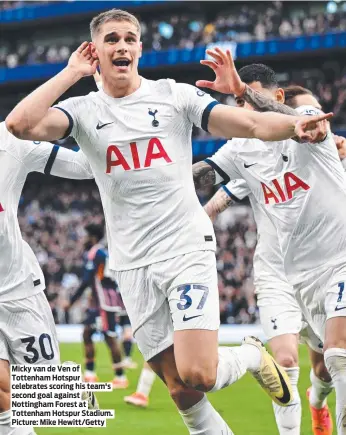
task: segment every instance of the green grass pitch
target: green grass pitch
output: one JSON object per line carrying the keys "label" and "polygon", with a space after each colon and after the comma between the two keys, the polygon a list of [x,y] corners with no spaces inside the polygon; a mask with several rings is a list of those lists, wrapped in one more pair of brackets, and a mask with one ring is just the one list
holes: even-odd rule
{"label": "green grass pitch", "polygon": [[[187,434],[187,430],[183,424],[163,384],[158,378],[155,382],[150,399],[150,406],[146,409],[138,409],[125,404],[122,400],[124,396],[133,392],[136,386],[142,362],[140,354],[136,351],[133,358],[140,364],[138,370],[128,370],[130,385],[129,390],[120,390],[107,393],[101,393],[97,395],[101,409],[115,409],[116,416],[114,420],[108,420],[107,428],[36,428],[37,435],[55,435],[67,433],[71,435],[92,435],[98,433],[105,435],[166,435]],[[278,433],[276,428],[270,399],[261,389],[250,375],[246,375],[243,379],[230,387],[216,393],[209,394],[209,398],[214,406],[227,422],[236,435],[273,435]],[[309,385],[309,364],[307,352],[304,346],[300,346],[300,365],[301,369],[299,389],[301,393],[303,408],[302,434],[311,434],[309,410],[305,394],[306,390]],[[108,381],[112,379],[112,372],[108,353],[104,343],[97,343],[97,372],[101,381]],[[71,360],[83,364],[82,349],[82,344],[62,344],[61,349],[61,355],[62,361]],[[335,402],[334,392],[328,399],[334,416]]]}

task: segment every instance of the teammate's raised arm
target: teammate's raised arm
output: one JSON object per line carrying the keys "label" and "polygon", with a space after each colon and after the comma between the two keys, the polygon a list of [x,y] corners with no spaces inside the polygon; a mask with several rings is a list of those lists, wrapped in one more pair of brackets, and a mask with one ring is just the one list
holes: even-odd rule
{"label": "teammate's raised arm", "polygon": [[69,118],[63,111],[51,107],[59,97],[84,76],[92,75],[96,72],[97,62],[92,56],[88,42],[84,42],[70,57],[67,67],[51,79],[38,88],[21,101],[6,118],[6,124],[7,128],[12,134],[21,139],[46,140],[57,140],[64,137],[69,127]]}

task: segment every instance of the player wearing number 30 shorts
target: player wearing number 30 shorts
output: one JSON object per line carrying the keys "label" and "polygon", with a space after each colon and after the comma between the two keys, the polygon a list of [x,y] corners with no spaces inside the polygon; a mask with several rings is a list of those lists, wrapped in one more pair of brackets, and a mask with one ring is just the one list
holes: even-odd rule
{"label": "player wearing number 30 shorts", "polygon": [[7,131],[4,123],[0,123],[0,250],[1,254],[0,267],[0,435],[21,435],[34,434],[31,427],[11,428],[10,423],[11,419],[10,404],[10,379],[9,364],[59,364],[60,358],[57,336],[51,309],[44,293],[45,283],[43,274],[32,250],[22,238],[17,219],[17,208],[24,183],[29,172],[37,171],[69,178],[93,178],[92,172],[83,154],[64,149],[49,143],[18,140]]}

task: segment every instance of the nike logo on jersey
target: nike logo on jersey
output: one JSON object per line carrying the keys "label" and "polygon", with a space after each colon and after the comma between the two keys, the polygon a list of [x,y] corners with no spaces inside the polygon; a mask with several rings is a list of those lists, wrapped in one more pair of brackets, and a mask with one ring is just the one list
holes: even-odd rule
{"label": "nike logo on jersey", "polygon": [[187,315],[184,315],[183,320],[184,322],[198,317],[200,317],[203,315],[198,315],[187,317],[185,316]]}
{"label": "nike logo on jersey", "polygon": [[335,311],[339,311],[345,309],[346,309],[346,306],[342,306],[340,307],[336,306],[335,309]]}
{"label": "nike logo on jersey", "polygon": [[97,130],[99,130],[106,126],[115,123],[113,122],[115,121],[103,124],[98,123],[96,127]]}
{"label": "nike logo on jersey", "polygon": [[246,165],[248,164],[244,163],[244,168],[248,168],[252,166],[257,164],[257,162],[252,164]]}
{"label": "nike logo on jersey", "polygon": [[284,162],[288,162],[288,156],[287,156],[283,154],[281,154]]}
{"label": "nike logo on jersey", "polygon": [[284,405],[286,405],[290,402],[291,398],[291,396],[289,388],[286,382],[277,366],[274,361],[274,365],[276,369],[279,376],[283,391],[283,395],[280,397],[276,396],[277,400]]}

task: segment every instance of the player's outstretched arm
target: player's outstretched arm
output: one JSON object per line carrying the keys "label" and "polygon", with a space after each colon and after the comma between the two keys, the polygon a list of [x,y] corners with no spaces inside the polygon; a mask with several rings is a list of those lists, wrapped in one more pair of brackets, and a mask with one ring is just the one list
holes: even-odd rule
{"label": "player's outstretched arm", "polygon": [[224,189],[222,186],[207,203],[204,207],[205,210],[208,215],[212,221],[213,223],[214,221],[218,215],[228,208],[234,201],[232,199]]}
{"label": "player's outstretched arm", "polygon": [[65,134],[69,126],[69,120],[66,114],[59,110],[51,107],[67,90],[83,77],[95,74],[97,62],[92,56],[88,42],[84,42],[70,57],[67,67],[47,82],[34,91],[21,101],[6,118],[6,125],[8,130],[15,136],[21,139],[42,140],[47,140],[49,141],[61,139]]}
{"label": "player's outstretched arm", "polygon": [[208,131],[213,135],[228,138],[236,137],[239,138],[257,138],[266,141],[278,141],[287,139],[296,136],[303,142],[314,142],[315,138],[312,133],[316,128],[319,122],[331,118],[333,113],[310,116],[291,116],[271,112],[263,113],[223,105],[219,104],[213,108],[209,116]]}

